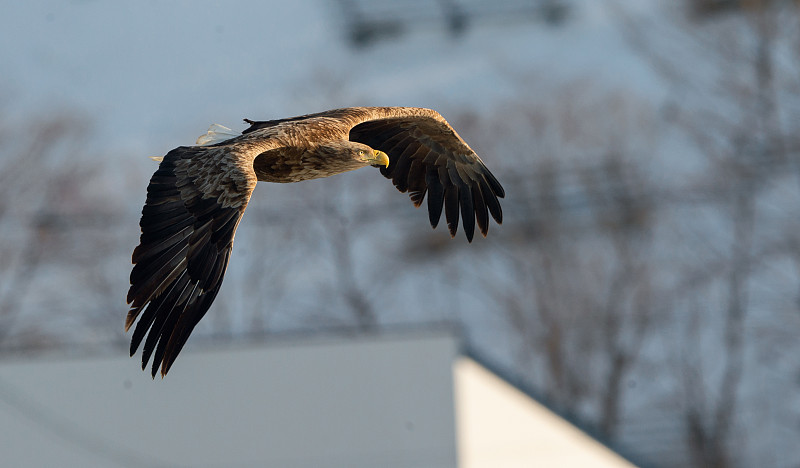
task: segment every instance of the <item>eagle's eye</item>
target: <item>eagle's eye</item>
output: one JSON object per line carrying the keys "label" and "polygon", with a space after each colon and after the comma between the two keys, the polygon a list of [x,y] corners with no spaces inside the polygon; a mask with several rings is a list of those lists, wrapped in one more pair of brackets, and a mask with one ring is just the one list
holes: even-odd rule
{"label": "eagle's eye", "polygon": [[365,150],[359,150],[358,154],[360,155],[358,156],[364,156],[366,154]]}

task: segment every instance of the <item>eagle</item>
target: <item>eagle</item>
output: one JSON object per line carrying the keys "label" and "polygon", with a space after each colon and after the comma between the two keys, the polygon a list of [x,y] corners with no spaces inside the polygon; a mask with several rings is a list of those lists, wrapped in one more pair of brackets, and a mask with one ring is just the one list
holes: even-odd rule
{"label": "eagle", "polygon": [[194,328],[209,309],[219,290],[230,258],[235,232],[257,182],[291,183],[330,176],[368,166],[378,167],[400,192],[408,192],[414,205],[419,208],[426,195],[430,223],[435,229],[443,211],[451,237],[456,235],[460,215],[467,241],[472,242],[476,222],[483,237],[488,233],[490,215],[500,225],[502,221],[502,210],[498,198],[504,198],[504,189],[478,156],[438,112],[430,109],[409,107],[350,107],[277,120],[259,121],[244,119],[250,126],[240,133],[215,124],[192,146],[181,146],[156,159],[160,164],[150,180],[140,222],[140,242],[133,252],[125,332],[137,323],[131,338],[130,355],[134,355],[143,341],[142,370],[153,357],[151,375],[166,375]]}

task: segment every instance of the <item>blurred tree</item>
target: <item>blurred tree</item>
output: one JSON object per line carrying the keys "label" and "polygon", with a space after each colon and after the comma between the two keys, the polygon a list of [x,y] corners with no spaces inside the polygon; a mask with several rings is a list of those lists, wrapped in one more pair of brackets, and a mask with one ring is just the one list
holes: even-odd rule
{"label": "blurred tree", "polygon": [[[692,210],[703,209],[714,224],[699,229],[715,259],[710,265],[701,244],[691,241],[683,246],[696,257],[684,265],[687,281],[680,281],[673,294],[683,296],[685,310],[702,311],[697,330],[684,336],[678,373],[681,379],[687,444],[697,466],[781,466],[774,453],[786,454],[785,438],[776,437],[782,419],[792,414],[757,413],[755,407],[778,405],[787,409],[793,405],[783,386],[794,380],[787,374],[782,385],[765,387],[764,376],[768,369],[781,367],[779,362],[757,359],[758,355],[773,355],[772,347],[788,345],[797,350],[789,335],[797,332],[796,321],[783,314],[797,305],[775,308],[775,304],[795,302],[789,290],[776,290],[769,296],[754,293],[775,280],[769,270],[778,268],[785,258],[796,257],[796,220],[800,199],[796,186],[798,153],[798,60],[797,11],[791,2],[689,2],[710,12],[712,4],[742,11],[741,15],[728,17],[725,21],[701,23],[677,21],[670,34],[670,46],[645,23],[628,18],[626,28],[630,42],[673,87],[669,116],[672,125],[692,143],[696,152],[705,157],[704,178],[698,178],[705,194]],[[768,333],[773,339],[763,339],[768,327],[775,327]],[[685,53],[671,53],[677,47]],[[751,428],[762,427],[756,435]],[[674,313],[682,314],[680,304]]]}

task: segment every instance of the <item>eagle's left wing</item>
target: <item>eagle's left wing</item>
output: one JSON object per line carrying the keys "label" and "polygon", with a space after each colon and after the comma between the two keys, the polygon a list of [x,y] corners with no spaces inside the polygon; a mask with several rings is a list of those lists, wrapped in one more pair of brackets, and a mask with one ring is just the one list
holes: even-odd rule
{"label": "eagle's left wing", "polygon": [[504,189],[478,156],[454,130],[441,115],[431,109],[398,107],[374,108],[352,108],[351,115],[358,119],[349,134],[351,140],[363,143],[388,154],[391,163],[385,168],[381,168],[381,173],[392,181],[400,192],[409,192],[415,206],[420,206],[427,192],[430,224],[435,228],[444,209],[449,231],[453,237],[457,231],[460,212],[466,237],[471,242],[473,237],[476,219],[481,234],[486,236],[488,229],[488,214],[492,216],[499,225],[502,221],[502,211],[498,198],[504,198]]}

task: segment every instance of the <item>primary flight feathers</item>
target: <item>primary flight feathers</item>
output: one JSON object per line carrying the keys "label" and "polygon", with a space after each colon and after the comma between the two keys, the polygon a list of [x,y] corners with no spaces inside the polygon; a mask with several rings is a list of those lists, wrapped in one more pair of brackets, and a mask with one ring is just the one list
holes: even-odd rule
{"label": "primary flight feathers", "polygon": [[376,166],[402,192],[408,192],[415,206],[420,206],[426,196],[430,222],[436,228],[443,210],[450,235],[455,237],[460,217],[467,240],[472,241],[476,223],[482,235],[487,235],[490,214],[499,225],[503,220],[499,198],[505,197],[503,188],[477,155],[438,113],[430,109],[401,107],[353,107],[271,121],[245,121],[251,125],[241,134],[215,123],[197,142],[198,146],[177,147],[161,158],[158,170],[151,177],[140,222],[141,232],[140,242],[132,254],[133,267],[127,301],[130,306],[125,325],[127,331],[138,320],[132,336],[130,351],[132,356],[143,342],[142,369],[153,358],[151,373],[166,375],[193,329],[209,308],[219,290],[228,262],[236,229],[257,181],[286,183],[324,177],[366,166]]}

